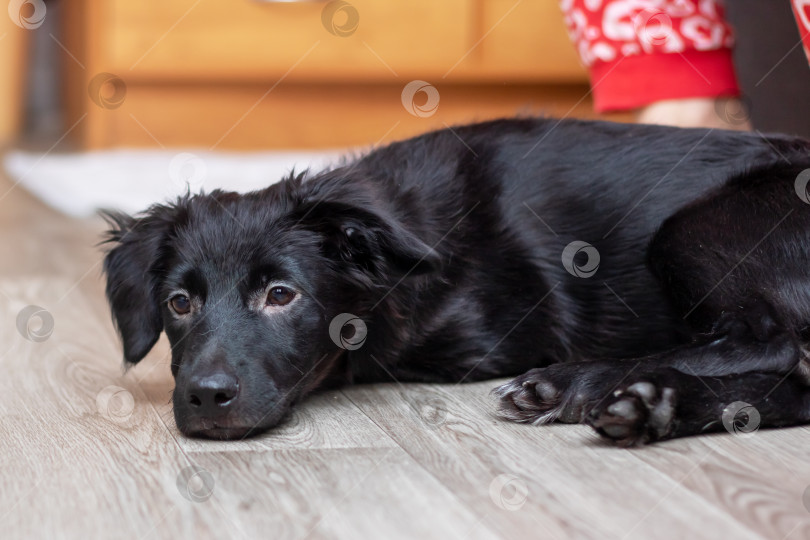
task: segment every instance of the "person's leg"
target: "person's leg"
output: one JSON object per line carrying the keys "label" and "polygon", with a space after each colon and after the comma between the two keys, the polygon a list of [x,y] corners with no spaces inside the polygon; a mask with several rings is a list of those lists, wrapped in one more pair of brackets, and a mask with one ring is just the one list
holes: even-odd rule
{"label": "person's leg", "polygon": [[810,4],[804,0],[791,0],[791,4],[802,41],[805,54],[810,62]]}
{"label": "person's leg", "polygon": [[587,0],[560,0],[570,35],[584,64],[589,68],[595,108],[601,112],[635,110],[640,122],[691,127],[703,126],[730,129],[751,129],[743,105],[737,98],[740,93],[731,57],[733,37],[731,28],[725,20],[721,4],[716,0],[688,0],[659,9],[646,8],[638,3],[609,0],[598,2]]}
{"label": "person's leg", "polygon": [[748,131],[752,129],[746,106],[739,98],[723,98],[700,97],[656,101],[639,109],[636,114],[636,121],[640,123],[678,126],[679,127],[701,127]]}

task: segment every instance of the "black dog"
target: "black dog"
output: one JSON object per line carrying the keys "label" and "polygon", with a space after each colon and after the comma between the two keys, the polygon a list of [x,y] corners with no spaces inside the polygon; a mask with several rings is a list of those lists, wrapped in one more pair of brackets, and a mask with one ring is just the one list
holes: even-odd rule
{"label": "black dog", "polygon": [[496,390],[503,416],[520,422],[585,422],[620,444],[644,443],[717,429],[788,425],[810,421],[810,394],[803,345],[810,335],[810,206],[806,186],[810,176],[810,143],[786,137],[694,129],[518,118],[434,132],[373,151],[361,159],[311,178],[299,175],[247,196],[218,191],[152,207],[139,218],[110,213],[112,250],[106,255],[107,294],[129,364],[142,360],[164,329],[171,343],[175,418],[185,434],[218,438],[241,438],[277,425],[294,404],[315,389],[356,382],[388,381],[462,382],[524,373]]}

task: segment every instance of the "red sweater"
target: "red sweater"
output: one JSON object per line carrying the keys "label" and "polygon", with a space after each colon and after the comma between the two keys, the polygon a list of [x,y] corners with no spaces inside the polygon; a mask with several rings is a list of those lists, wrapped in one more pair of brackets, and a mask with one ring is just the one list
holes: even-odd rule
{"label": "red sweater", "polygon": [[[694,97],[738,96],[740,92],[730,53],[734,43],[733,29],[726,23],[722,0],[560,0],[569,33],[584,64],[589,68],[595,105],[598,111],[626,110],[637,108],[661,100]],[[810,0],[791,0],[806,50],[810,58]]]}

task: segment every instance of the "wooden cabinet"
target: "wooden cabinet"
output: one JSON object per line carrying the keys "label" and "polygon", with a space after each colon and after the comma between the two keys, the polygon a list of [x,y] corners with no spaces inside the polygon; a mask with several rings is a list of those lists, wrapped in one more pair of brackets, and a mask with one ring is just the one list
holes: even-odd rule
{"label": "wooden cabinet", "polygon": [[22,103],[24,94],[25,68],[27,60],[28,31],[14,24],[11,19],[4,13],[0,13],[0,147],[17,136],[22,123],[23,111]]}
{"label": "wooden cabinet", "polygon": [[[575,106],[578,112],[586,115],[590,102],[580,99],[587,91],[587,78],[566,35],[556,0],[388,0],[274,2],[254,0],[166,0],[162,2],[129,0],[78,0],[64,6],[67,13],[65,29],[67,87],[68,124],[86,148],[126,145],[145,146],[194,146],[216,148],[320,147],[373,144],[452,123],[532,111],[563,114]],[[403,90],[412,80],[423,80],[434,87],[440,103],[431,114],[415,114],[403,105]],[[414,103],[428,99],[424,92],[417,92]]]}

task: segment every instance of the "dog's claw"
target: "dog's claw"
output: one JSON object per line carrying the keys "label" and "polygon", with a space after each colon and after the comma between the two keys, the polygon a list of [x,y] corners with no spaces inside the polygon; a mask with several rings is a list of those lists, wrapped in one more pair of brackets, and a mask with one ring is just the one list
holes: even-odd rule
{"label": "dog's claw", "polygon": [[525,423],[531,422],[539,424],[550,422],[556,419],[561,409],[562,393],[554,384],[543,376],[543,369],[533,369],[525,374],[493,390],[499,401],[498,410],[500,416],[509,420]]}

